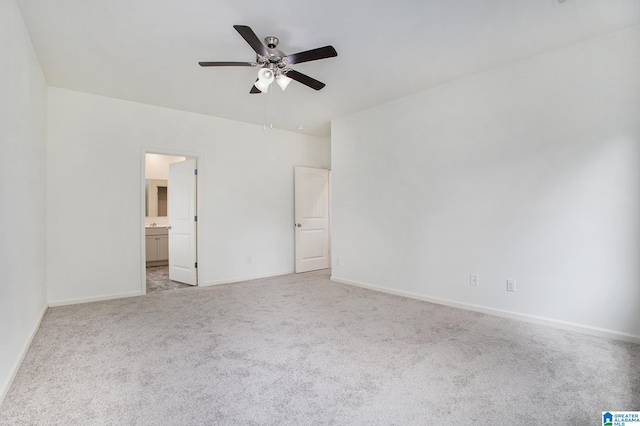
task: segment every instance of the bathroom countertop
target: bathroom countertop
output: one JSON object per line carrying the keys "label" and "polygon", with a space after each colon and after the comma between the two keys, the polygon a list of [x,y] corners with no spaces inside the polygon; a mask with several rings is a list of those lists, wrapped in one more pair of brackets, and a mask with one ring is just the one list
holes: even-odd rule
{"label": "bathroom countertop", "polygon": [[166,235],[168,232],[168,227],[166,226],[157,226],[153,227],[146,227],[145,229],[146,235]]}

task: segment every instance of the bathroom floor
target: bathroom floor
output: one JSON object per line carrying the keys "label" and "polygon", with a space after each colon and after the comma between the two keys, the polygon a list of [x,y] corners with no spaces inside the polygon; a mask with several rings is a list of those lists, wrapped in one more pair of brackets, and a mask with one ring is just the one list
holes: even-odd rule
{"label": "bathroom floor", "polygon": [[180,283],[169,279],[169,267],[167,266],[146,267],[146,288],[147,294],[168,290],[182,289],[183,288],[192,287],[191,285]]}

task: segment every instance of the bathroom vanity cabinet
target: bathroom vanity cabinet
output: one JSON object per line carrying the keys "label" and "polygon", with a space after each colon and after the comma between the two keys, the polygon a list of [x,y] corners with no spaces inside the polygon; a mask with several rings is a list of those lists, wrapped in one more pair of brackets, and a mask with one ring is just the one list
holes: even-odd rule
{"label": "bathroom vanity cabinet", "polygon": [[168,251],[168,229],[165,227],[146,227],[146,266],[159,266],[168,265],[169,252]]}

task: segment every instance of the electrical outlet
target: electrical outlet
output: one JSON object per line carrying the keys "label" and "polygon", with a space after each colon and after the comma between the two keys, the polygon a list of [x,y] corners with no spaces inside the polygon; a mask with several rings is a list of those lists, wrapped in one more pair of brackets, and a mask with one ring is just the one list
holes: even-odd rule
{"label": "electrical outlet", "polygon": [[479,282],[479,279],[477,274],[471,274],[470,277],[470,285],[473,286],[478,286]]}
{"label": "electrical outlet", "polygon": [[338,257],[336,257],[336,266],[340,266],[340,258]]}
{"label": "electrical outlet", "polygon": [[516,290],[516,281],[511,279],[507,279],[507,291],[511,292],[515,292]]}
{"label": "electrical outlet", "polygon": [[252,257],[250,256],[248,257],[247,258],[247,263],[250,264],[252,263]]}

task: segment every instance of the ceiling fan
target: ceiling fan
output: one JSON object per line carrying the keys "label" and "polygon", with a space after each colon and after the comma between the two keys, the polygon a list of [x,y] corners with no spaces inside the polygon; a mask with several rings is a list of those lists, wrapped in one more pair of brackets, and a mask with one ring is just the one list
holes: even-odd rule
{"label": "ceiling fan", "polygon": [[293,79],[317,91],[323,88],[325,84],[288,67],[294,64],[338,56],[336,50],[331,46],[326,46],[290,55],[285,54],[276,48],[279,42],[278,38],[271,36],[264,38],[265,44],[263,44],[251,28],[243,25],[233,25],[239,34],[243,37],[256,53],[256,62],[198,62],[201,67],[236,66],[261,67],[256,82],[249,93],[256,94],[267,92],[269,85],[275,80],[283,91]]}

